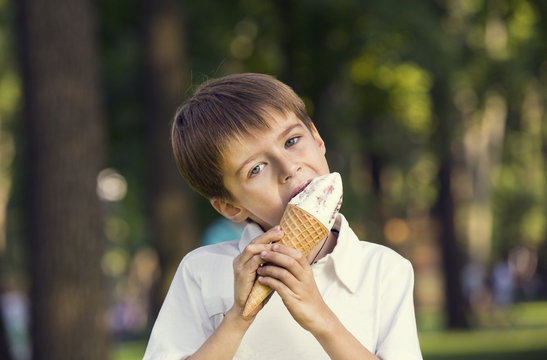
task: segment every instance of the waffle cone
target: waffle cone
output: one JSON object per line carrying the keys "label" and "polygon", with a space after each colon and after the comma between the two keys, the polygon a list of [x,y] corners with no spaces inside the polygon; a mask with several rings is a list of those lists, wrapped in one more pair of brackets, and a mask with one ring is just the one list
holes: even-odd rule
{"label": "waffle cone", "polygon": [[[280,226],[285,235],[282,238],[278,243],[291,247],[299,251],[306,257],[316,245],[328,235],[329,230],[316,218],[304,210],[289,203],[281,219]],[[272,289],[255,281],[247,300],[243,313],[244,316],[249,316],[256,308],[260,304],[261,304],[272,291]]]}

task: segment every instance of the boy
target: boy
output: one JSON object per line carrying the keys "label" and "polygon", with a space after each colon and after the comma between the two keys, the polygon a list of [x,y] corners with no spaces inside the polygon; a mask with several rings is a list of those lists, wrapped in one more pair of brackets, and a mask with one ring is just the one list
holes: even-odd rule
{"label": "boy", "polygon": [[[177,111],[172,128],[172,146],[180,172],[192,187],[206,197],[219,213],[235,222],[248,222],[240,240],[201,247],[188,254],[181,262],[153,329],[144,359],[361,359],[406,360],[421,359],[413,307],[413,273],[410,263],[388,248],[358,240],[340,213],[329,236],[306,257],[297,251],[276,243],[283,235],[278,225],[287,203],[313,178],[329,173],[325,144],[307,114],[303,102],[289,87],[269,76],[258,74],[236,74],[213,80],[201,86],[190,100]],[[243,306],[258,273],[258,281],[276,290],[271,298],[248,318],[242,316]]]}

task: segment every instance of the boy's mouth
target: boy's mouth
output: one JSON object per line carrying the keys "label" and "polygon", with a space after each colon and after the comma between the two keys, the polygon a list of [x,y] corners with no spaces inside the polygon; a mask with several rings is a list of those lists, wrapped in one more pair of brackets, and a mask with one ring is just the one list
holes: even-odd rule
{"label": "boy's mouth", "polygon": [[307,186],[311,183],[312,179],[309,179],[301,185],[296,188],[291,194],[289,201],[291,200],[304,190]]}

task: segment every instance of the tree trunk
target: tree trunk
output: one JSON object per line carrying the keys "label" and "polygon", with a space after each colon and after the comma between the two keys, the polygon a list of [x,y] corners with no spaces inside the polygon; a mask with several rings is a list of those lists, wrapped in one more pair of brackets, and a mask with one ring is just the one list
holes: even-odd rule
{"label": "tree trunk", "polygon": [[0,359],[8,360],[12,360],[10,349],[7,331],[6,332],[5,320],[2,311],[0,311]]}
{"label": "tree trunk", "polygon": [[[373,211],[372,218],[374,223],[380,231],[377,233],[381,234],[386,221],[384,208],[382,200],[384,194],[382,189],[381,176],[385,165],[381,155],[381,150],[379,150],[374,137],[378,132],[377,118],[363,116],[360,121],[357,127],[361,138],[365,139],[361,145],[363,153],[369,155],[364,159],[365,163],[364,166],[369,169],[371,180],[371,188],[373,195]],[[377,241],[383,241],[383,237],[379,236]]]}
{"label": "tree trunk", "polygon": [[158,252],[161,272],[157,287],[152,294],[152,316],[155,316],[161,305],[180,261],[183,256],[198,245],[197,225],[195,219],[195,197],[178,172],[172,153],[170,141],[170,127],[177,107],[181,105],[184,96],[190,87],[186,62],[182,20],[178,13],[175,0],[150,0],[145,2],[144,14],[143,39],[146,60],[144,92],[146,112],[148,156],[146,169],[147,177],[147,208],[152,230],[152,242]]}
{"label": "tree trunk", "polygon": [[294,52],[295,48],[294,31],[294,3],[290,0],[280,0],[275,2],[274,1],[275,10],[280,22],[280,37],[279,41],[282,52],[282,65],[280,71],[280,80],[294,87],[296,81],[295,74],[295,69]]}
{"label": "tree trunk", "polygon": [[30,297],[34,359],[107,359],[107,351],[104,312],[105,308],[104,283],[100,265],[103,247],[101,204],[96,194],[96,177],[103,163],[103,118],[99,93],[93,15],[93,10],[87,0],[21,0],[17,3],[24,93],[25,141],[26,235],[29,245],[29,259],[32,281]]}
{"label": "tree trunk", "polygon": [[460,278],[460,274],[462,268],[460,250],[458,246],[454,222],[454,204],[453,197],[451,193],[451,163],[450,159],[445,159],[440,166],[438,175],[439,189],[438,201],[436,205],[437,211],[437,216],[440,226],[439,237],[439,241],[442,254],[442,263],[445,286],[445,312],[447,316],[447,324],[448,328],[467,328],[468,324],[465,312],[465,302],[462,293]]}
{"label": "tree trunk", "polygon": [[456,122],[453,115],[455,110],[450,112],[452,108],[447,83],[440,82],[435,85],[432,93],[434,98],[435,109],[438,114],[438,130],[433,142],[434,152],[439,158],[440,165],[437,177],[438,181],[438,198],[433,211],[439,225],[438,240],[441,251],[442,265],[445,286],[445,311],[447,318],[447,327],[452,328],[468,328],[468,323],[466,317],[465,306],[460,279],[460,275],[462,267],[461,254],[457,239],[455,224],[455,206],[452,191],[451,175],[453,163],[451,134],[455,133],[452,127]]}

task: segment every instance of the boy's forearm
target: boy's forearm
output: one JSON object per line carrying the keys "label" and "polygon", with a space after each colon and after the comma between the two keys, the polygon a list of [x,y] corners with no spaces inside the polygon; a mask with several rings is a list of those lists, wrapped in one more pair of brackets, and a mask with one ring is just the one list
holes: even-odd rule
{"label": "boy's forearm", "polygon": [[204,359],[232,359],[238,348],[245,333],[252,322],[251,320],[246,320],[235,314],[235,311],[228,311],[220,325],[199,349],[191,356],[187,359],[195,360]]}
{"label": "boy's forearm", "polygon": [[330,311],[324,315],[324,324],[323,328],[316,331],[312,331],[312,333],[327,353],[331,359],[336,360],[362,359],[365,360],[381,360],[373,354],[351,334],[332,311]]}

